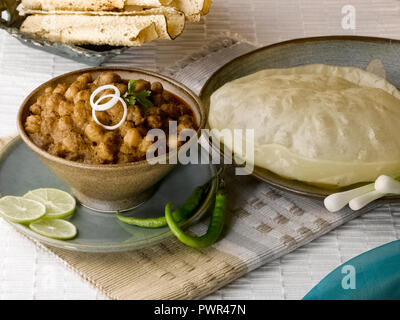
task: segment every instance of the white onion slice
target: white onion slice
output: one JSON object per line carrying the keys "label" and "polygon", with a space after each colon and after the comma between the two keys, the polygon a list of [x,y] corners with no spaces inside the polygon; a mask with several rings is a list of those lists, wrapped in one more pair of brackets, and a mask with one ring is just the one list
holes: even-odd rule
{"label": "white onion slice", "polygon": [[[121,98],[119,89],[113,85],[105,85],[96,89],[91,95],[90,100],[90,104],[92,108],[92,116],[95,122],[99,125],[108,130],[114,130],[118,128],[126,121],[127,115],[127,105],[123,98]],[[119,100],[124,108],[124,113],[122,118],[119,123],[113,126],[109,126],[105,125],[99,121],[96,115],[96,112],[106,111],[114,107],[118,102]],[[101,97],[94,102],[95,97],[102,91],[106,90],[110,89],[114,90],[114,94],[109,94]],[[100,102],[107,98],[111,98],[111,100],[101,105]]]}
{"label": "white onion slice", "polygon": [[381,193],[375,190],[355,198],[350,201],[349,204],[350,208],[354,211],[357,211],[363,208],[372,202],[385,196],[386,195],[385,193]]}
{"label": "white onion slice", "polygon": [[400,182],[390,177],[385,175],[381,175],[375,182],[375,188],[378,192],[390,194],[400,194]]}
{"label": "white onion slice", "polygon": [[[91,95],[90,99],[90,103],[91,107],[97,111],[105,111],[113,107],[118,101],[120,97],[120,92],[118,88],[116,86],[112,85],[105,85],[96,89]],[[94,102],[95,97],[102,91],[106,90],[110,89],[114,90],[114,94],[112,94],[101,97]],[[111,98],[112,97],[113,98],[109,101],[103,104],[98,104],[102,101],[107,98]]]}
{"label": "white onion slice", "polygon": [[329,196],[324,199],[324,204],[327,210],[331,212],[335,212],[339,211],[347,205],[353,199],[363,195],[374,190],[374,184],[370,184],[365,186],[347,191],[333,194]]}
{"label": "white onion slice", "polygon": [[92,109],[92,116],[95,122],[99,125],[108,130],[114,130],[118,128],[126,121],[127,115],[127,105],[123,98],[119,97],[118,98],[118,99],[121,103],[124,109],[124,113],[122,118],[119,123],[113,126],[108,126],[103,124],[97,119],[96,112],[97,110],[93,108]]}
{"label": "white onion slice", "polygon": [[[93,106],[91,104],[92,109],[96,110],[97,111],[106,111],[112,108],[117,104],[120,97],[117,95],[113,94],[109,94],[99,98]],[[100,107],[99,108],[98,103],[107,98],[112,98],[111,100],[106,103],[100,105]]]}

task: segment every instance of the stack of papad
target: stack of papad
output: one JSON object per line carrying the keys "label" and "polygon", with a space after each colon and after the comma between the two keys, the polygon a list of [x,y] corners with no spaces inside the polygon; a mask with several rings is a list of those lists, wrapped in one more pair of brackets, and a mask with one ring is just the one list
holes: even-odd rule
{"label": "stack of papad", "polygon": [[54,41],[81,45],[85,44],[100,45],[129,46],[139,46],[146,42],[158,39],[174,39],[183,32],[185,25],[185,20],[194,21],[200,20],[201,15],[208,13],[212,0],[86,0],[22,0],[22,12],[28,15],[21,27],[21,31]]}

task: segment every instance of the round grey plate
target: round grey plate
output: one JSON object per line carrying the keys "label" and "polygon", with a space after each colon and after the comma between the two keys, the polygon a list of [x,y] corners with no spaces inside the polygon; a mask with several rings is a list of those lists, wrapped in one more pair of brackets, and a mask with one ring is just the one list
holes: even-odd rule
{"label": "round grey plate", "polygon": [[[203,87],[200,97],[207,110],[209,111],[210,95],[226,83],[236,79],[264,69],[277,68],[286,68],[310,64],[323,64],[343,66],[351,66],[369,70],[385,76],[388,81],[400,89],[400,41],[378,38],[347,36],[333,36],[329,37],[323,37],[299,39],[280,43],[264,47],[235,59],[216,71]],[[283,178],[263,168],[256,167],[252,175],[277,188],[310,198],[321,199],[332,193],[355,187],[351,186],[344,189],[327,189],[310,185],[301,182]],[[400,196],[382,198],[383,201],[400,201]]]}
{"label": "round grey plate", "polygon": [[[132,226],[120,222],[114,214],[95,212],[78,204],[75,213],[69,220],[78,228],[78,235],[75,239],[66,241],[56,240],[44,237],[33,232],[23,225],[11,223],[22,233],[45,244],[66,249],[91,252],[110,252],[137,249],[153,245],[173,235],[168,227],[157,229],[149,229]],[[68,186],[58,178],[25,146],[20,139],[16,137],[3,151],[0,156],[0,195],[23,195],[28,191],[36,188],[51,187],[69,191]],[[124,215],[133,215],[139,217],[152,217],[163,216],[165,203],[171,202],[178,206],[183,203],[196,187],[203,184],[215,174],[215,168],[211,165],[192,164],[184,166],[179,164],[160,184],[153,197],[136,209],[124,213]],[[193,224],[203,216],[212,202],[217,185],[215,178],[212,187],[203,204],[185,225]]]}

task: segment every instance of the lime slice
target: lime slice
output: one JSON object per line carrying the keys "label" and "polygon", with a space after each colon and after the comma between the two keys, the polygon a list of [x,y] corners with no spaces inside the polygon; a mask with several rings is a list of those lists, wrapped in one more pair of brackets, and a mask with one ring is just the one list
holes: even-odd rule
{"label": "lime slice", "polygon": [[43,217],[46,218],[57,219],[64,218],[73,214],[76,206],[76,202],[74,198],[68,193],[61,190],[50,188],[43,188],[30,191],[24,195],[24,198],[30,199],[42,203],[46,208],[46,215]]}
{"label": "lime slice", "polygon": [[46,237],[63,240],[73,239],[77,234],[77,230],[75,226],[71,223],[65,220],[59,219],[40,219],[40,220],[30,223],[29,228],[35,232],[42,235]]}
{"label": "lime slice", "polygon": [[6,196],[0,199],[0,215],[9,220],[14,222],[21,223],[29,223],[37,220],[44,216],[46,212],[46,207],[42,203],[21,197],[10,196]]}

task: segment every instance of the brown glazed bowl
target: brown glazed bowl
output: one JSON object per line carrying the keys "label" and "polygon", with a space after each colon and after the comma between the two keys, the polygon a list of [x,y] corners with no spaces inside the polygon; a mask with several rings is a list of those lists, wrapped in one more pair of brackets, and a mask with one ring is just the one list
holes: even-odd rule
{"label": "brown glazed bowl", "polygon": [[[24,122],[29,113],[29,108],[44,91],[46,87],[56,85],[61,82],[71,83],[81,74],[89,72],[94,76],[104,71],[116,72],[124,79],[142,79],[153,82],[158,81],[162,83],[165,89],[180,98],[190,106],[195,115],[199,129],[197,133],[205,127],[206,113],[199,99],[193,92],[183,85],[165,76],[152,72],[133,68],[113,67],[98,67],[79,70],[59,76],[48,81],[37,88],[23,101],[18,114],[18,127],[19,133],[25,143],[40,159],[49,169],[70,186],[72,192],[82,205],[94,210],[104,212],[114,212],[118,210],[127,210],[139,205],[150,197],[156,188],[157,183],[173,169],[175,164],[149,164],[147,160],[125,164],[93,165],[70,161],[50,154],[33,143],[24,129]],[[196,139],[193,138],[182,146],[180,151],[187,149],[191,143],[196,143]],[[170,153],[163,156],[168,159],[174,154]]]}

